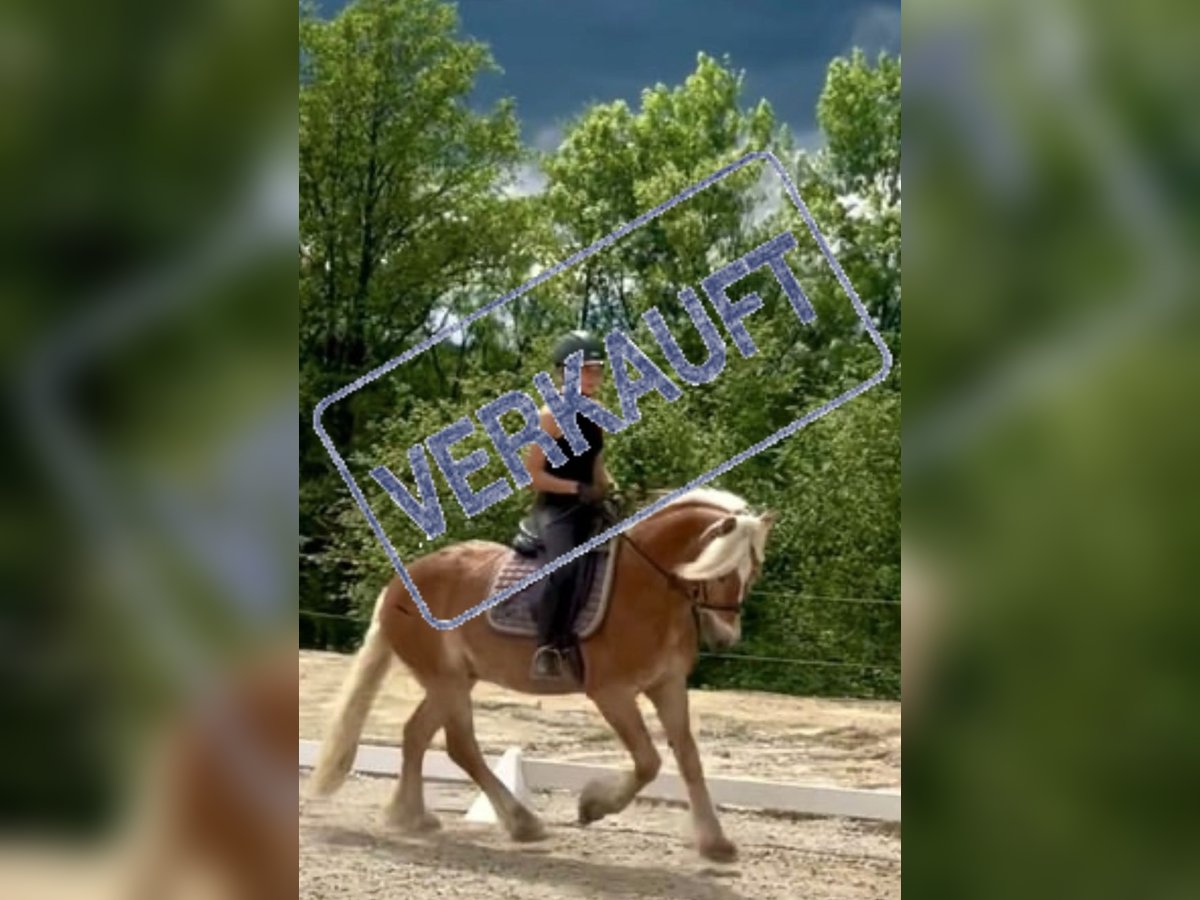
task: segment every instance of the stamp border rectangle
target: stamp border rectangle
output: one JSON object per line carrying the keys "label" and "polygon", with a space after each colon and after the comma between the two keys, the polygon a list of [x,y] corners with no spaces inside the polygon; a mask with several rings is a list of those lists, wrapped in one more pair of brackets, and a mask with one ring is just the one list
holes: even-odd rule
{"label": "stamp border rectangle", "polygon": [[[425,620],[438,630],[449,630],[497,605],[558,568],[634,526],[682,495],[710,481],[749,458],[785,438],[887,378],[894,358],[820,231],[782,164],[770,151],[754,151],[728,165],[551,268],[544,271],[517,288],[446,327],[419,344],[326,397],[313,408],[313,427]],[[876,374],[706,472],[538,570],[451,619],[433,617],[408,572],[321,422],[327,408],[461,330],[465,334],[467,326],[618,240],[682,202],[747,165],[760,159],[769,163],[777,173],[841,285],[849,297],[869,337],[880,352],[882,365]]]}

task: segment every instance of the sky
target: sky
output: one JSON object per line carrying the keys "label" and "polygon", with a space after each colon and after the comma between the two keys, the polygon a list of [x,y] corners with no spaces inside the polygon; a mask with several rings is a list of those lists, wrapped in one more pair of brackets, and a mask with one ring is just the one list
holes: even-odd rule
{"label": "sky", "polygon": [[[489,44],[503,74],[482,78],[471,102],[483,109],[504,95],[515,98],[525,142],[541,149],[553,149],[561,135],[562,124],[593,102],[623,98],[636,108],[641,89],[659,82],[676,85],[693,70],[699,50],[718,57],[728,53],[734,66],[746,72],[745,107],[765,97],[802,146],[813,149],[822,143],[815,121],[815,107],[830,59],[860,45],[872,58],[880,49],[900,53],[900,3],[851,0],[459,0],[458,9],[463,33]],[[331,15],[345,5],[341,0],[321,0],[322,14]]]}

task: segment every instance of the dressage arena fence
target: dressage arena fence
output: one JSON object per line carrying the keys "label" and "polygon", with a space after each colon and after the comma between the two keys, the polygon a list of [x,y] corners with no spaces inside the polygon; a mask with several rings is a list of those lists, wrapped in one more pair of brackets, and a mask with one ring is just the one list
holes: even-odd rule
{"label": "dressage arena fence", "polygon": [[[762,780],[707,776],[706,781],[714,804],[720,807],[760,811],[901,822],[901,791],[884,789],[877,790],[808,786]],[[531,790],[581,790],[589,780],[623,771],[614,767],[526,758],[518,748],[511,748],[502,757],[486,756],[488,765],[519,799],[528,800]],[[397,776],[401,767],[401,747],[359,744],[352,770],[360,775]],[[422,775],[426,781],[464,784],[472,781],[443,751],[428,750],[424,757]],[[662,772],[637,794],[640,799],[687,803],[687,789],[679,774]],[[316,764],[320,743],[303,739],[299,743],[299,768],[310,769]],[[474,821],[496,821],[486,796],[480,793],[466,817]]]}

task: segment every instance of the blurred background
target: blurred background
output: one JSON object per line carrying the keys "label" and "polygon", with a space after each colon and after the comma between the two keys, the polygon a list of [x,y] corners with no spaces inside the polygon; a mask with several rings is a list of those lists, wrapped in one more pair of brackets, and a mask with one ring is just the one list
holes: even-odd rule
{"label": "blurred background", "polygon": [[[1195,567],[1197,426],[1193,424],[1196,354],[1196,11],[1177,0],[1138,3],[916,1],[906,5],[905,172],[910,178],[908,343],[917,347],[903,426],[903,664],[911,885],[925,896],[1190,896],[1196,890],[1196,824],[1186,801],[1196,777]],[[0,360],[4,361],[3,616],[2,886],[8,896],[98,895],[109,841],[145,798],[190,796],[220,780],[240,801],[226,804],[277,836],[274,871],[294,872],[294,659],[298,598],[325,597],[310,508],[297,466],[336,479],[307,430],[312,401],[345,382],[296,371],[296,345],[312,338],[298,318],[290,256],[298,240],[294,12],[257,3],[7,5],[0,15],[0,173],[4,189]],[[837,159],[835,135],[815,118],[833,58],[863,46],[867,73],[881,48],[898,55],[894,6],[814,13],[786,25],[767,22],[782,60],[772,68],[803,87],[787,97],[749,59],[761,40],[714,17],[734,69],[746,68],[740,110],[765,97],[799,149]],[[525,149],[558,152],[566,131],[530,94],[492,133],[508,161]],[[678,92],[698,62],[692,40],[671,70],[592,90],[570,114],[623,97],[635,115],[642,86]],[[152,749],[175,740],[197,759],[242,759],[206,772],[199,761],[149,788]],[[513,92],[494,80],[473,93],[469,77],[448,88],[482,117]],[[514,168],[509,195],[544,193],[551,176],[531,161]],[[853,38],[788,62],[830,20]],[[502,66],[536,72],[538,57],[505,52],[492,48]],[[268,767],[283,791],[238,791]],[[856,114],[840,117],[849,146],[861,146]],[[229,726],[234,711],[274,728]],[[512,10],[499,3],[473,5],[499,18]],[[545,92],[567,91],[572,79],[554,76]]]}
{"label": "blurred background", "polygon": [[903,430],[906,878],[926,897],[1183,897],[1197,893],[1196,823],[1186,800],[1197,777],[1196,660],[1197,458],[1196,202],[1200,125],[1192,95],[1197,81],[1196,8],[1182,3],[985,2],[970,4],[916,1],[905,5],[904,168],[910,200],[905,221],[908,376]]}
{"label": "blurred background", "polygon": [[[296,645],[345,649],[354,643],[363,585],[376,585],[388,567],[310,428],[314,402],[458,316],[757,146],[778,152],[897,356],[899,352],[899,4],[775,5],[763,19],[719,1],[702,17],[686,5],[594,4],[578,15],[556,4],[387,2],[301,6],[297,55],[293,55],[291,9],[200,0],[163,7],[134,3],[99,9],[11,4],[0,16],[0,154],[4,183],[3,351],[7,466],[3,497],[5,764],[0,767],[0,892],[17,896],[167,896],[169,887],[212,887],[218,896],[290,896],[295,887]],[[727,485],[742,490],[771,477],[754,501],[792,509],[771,599],[760,606],[758,660],[706,660],[698,683],[894,699],[899,688],[899,366],[890,383],[804,437]],[[600,332],[654,305],[675,318],[674,291],[787,224],[806,240],[792,212],[742,183],[630,248],[623,264],[643,280],[636,297],[611,261],[560,290],[548,316],[531,304],[517,347],[483,327],[402,382],[331,417],[347,454],[387,460],[437,417],[404,418],[437,387],[457,403],[544,365],[545,349],[562,326],[584,324]],[[749,386],[771,389],[726,429],[708,428],[689,457],[671,458],[697,430],[677,412],[617,472],[639,502],[874,373],[877,358],[859,354],[847,302],[809,244],[791,260],[822,313],[824,365],[806,368],[792,313],[777,302],[750,328],[765,353],[722,384],[721,410]],[[416,229],[369,236],[363,222]],[[399,46],[427,54],[380,58]],[[771,474],[791,465],[804,482]],[[356,38],[379,53],[350,52]]]}
{"label": "blurred background", "polygon": [[174,868],[184,881],[212,880],[190,864],[214,859],[219,835],[244,847],[237,877],[264,896],[281,896],[272,878],[292,880],[295,862],[295,571],[297,377],[294,266],[297,208],[295,13],[272,3],[187,0],[181,3],[7,4],[0,14],[0,222],[4,247],[0,269],[0,355],[4,387],[0,535],[0,678],[4,726],[0,754],[0,896],[131,896],[142,878],[141,896],[169,896],[144,862]]}

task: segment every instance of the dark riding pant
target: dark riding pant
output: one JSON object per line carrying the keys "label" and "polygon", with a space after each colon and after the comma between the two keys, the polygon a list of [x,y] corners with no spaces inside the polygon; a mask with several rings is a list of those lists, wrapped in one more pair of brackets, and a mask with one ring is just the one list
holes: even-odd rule
{"label": "dark riding pant", "polygon": [[[548,644],[561,648],[569,646],[572,642],[572,628],[575,616],[586,599],[582,594],[588,580],[585,576],[592,561],[591,554],[585,554],[554,570],[544,580],[537,618],[539,646]],[[598,513],[595,508],[581,503],[573,502],[569,504],[540,503],[535,506],[534,511],[544,545],[548,562],[566,554],[584,543],[593,536]]]}

